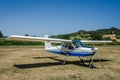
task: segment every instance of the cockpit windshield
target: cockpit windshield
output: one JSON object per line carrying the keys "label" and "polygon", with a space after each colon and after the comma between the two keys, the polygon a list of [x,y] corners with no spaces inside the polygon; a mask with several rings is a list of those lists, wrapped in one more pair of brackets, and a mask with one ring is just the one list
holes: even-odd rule
{"label": "cockpit windshield", "polygon": [[81,47],[86,47],[85,43],[84,45],[80,40],[73,40],[72,42],[76,48]]}

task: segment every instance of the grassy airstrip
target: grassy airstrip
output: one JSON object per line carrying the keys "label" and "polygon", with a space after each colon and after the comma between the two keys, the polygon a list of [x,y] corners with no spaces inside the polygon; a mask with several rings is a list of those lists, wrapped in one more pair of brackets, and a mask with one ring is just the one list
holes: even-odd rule
{"label": "grassy airstrip", "polygon": [[55,54],[49,53],[41,49],[45,49],[43,47],[35,46],[1,46],[0,49],[0,80],[120,80],[120,46],[98,46],[101,59],[101,61],[99,61],[95,56],[94,58],[94,62],[95,68],[93,69],[88,68],[88,59],[90,58],[85,58],[85,64],[80,64],[79,59],[78,57],[68,57],[67,61],[68,61],[66,65],[62,65],[61,62],[64,58],[63,56]]}

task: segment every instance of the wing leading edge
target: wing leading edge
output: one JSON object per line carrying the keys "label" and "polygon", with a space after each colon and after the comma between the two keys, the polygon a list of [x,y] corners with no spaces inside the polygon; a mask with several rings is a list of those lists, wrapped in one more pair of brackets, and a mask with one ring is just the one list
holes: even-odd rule
{"label": "wing leading edge", "polygon": [[[14,40],[27,41],[38,41],[36,42],[43,41],[48,41],[57,43],[62,42],[68,43],[72,43],[72,40],[60,39],[51,38],[45,37],[36,37],[28,36],[14,35],[10,35],[8,38],[8,40]],[[86,43],[110,43],[113,41],[109,40],[80,40],[81,42]]]}
{"label": "wing leading edge", "polygon": [[28,36],[14,35],[10,35],[8,38],[8,40],[14,40],[27,41],[49,41],[54,42],[52,41],[59,42],[72,42],[72,40],[58,39],[45,37],[34,37]]}
{"label": "wing leading edge", "polygon": [[111,43],[113,41],[109,40],[81,40],[81,42],[86,43]]}

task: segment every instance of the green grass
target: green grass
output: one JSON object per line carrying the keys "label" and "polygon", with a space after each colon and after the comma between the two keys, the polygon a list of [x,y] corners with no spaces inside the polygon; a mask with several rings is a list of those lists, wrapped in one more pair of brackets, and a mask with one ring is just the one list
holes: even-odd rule
{"label": "green grass", "polygon": [[6,40],[2,39],[4,40],[0,40],[0,46],[6,46],[4,45],[8,46],[7,45],[11,46],[16,45],[44,45],[44,43],[42,42],[38,42],[26,41],[20,41],[10,40]]}

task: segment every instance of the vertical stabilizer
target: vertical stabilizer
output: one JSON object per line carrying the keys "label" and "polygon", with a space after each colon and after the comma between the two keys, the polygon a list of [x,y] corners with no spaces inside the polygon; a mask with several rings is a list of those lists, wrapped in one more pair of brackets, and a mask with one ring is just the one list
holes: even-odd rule
{"label": "vertical stabilizer", "polygon": [[[49,41],[45,41],[45,50],[46,50],[52,47],[51,43]],[[48,35],[45,35],[44,38],[48,38]]]}

